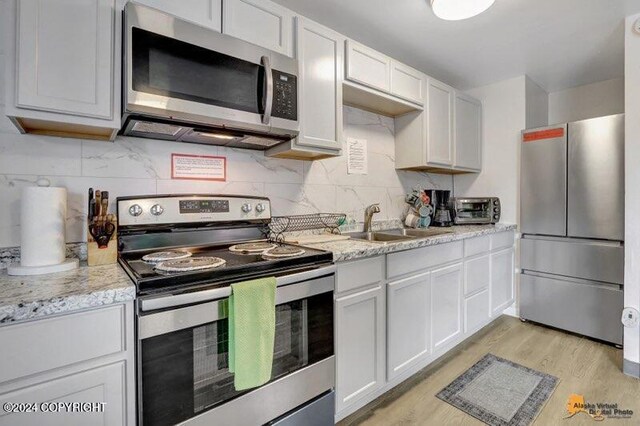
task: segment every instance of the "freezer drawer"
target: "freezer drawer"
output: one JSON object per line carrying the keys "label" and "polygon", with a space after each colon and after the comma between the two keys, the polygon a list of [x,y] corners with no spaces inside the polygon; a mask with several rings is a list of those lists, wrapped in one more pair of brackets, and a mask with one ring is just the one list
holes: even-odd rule
{"label": "freezer drawer", "polygon": [[526,274],[521,274],[520,287],[520,316],[525,319],[617,344],[622,345],[623,328],[620,319],[623,306],[623,294],[622,290],[607,286],[593,284],[585,282],[572,282],[554,278],[537,276]]}
{"label": "freezer drawer", "polygon": [[555,239],[533,238],[525,236],[521,241],[521,269],[579,278],[589,280],[620,284],[624,283],[624,247],[620,243],[567,239]]}
{"label": "freezer drawer", "polygon": [[567,228],[568,236],[573,237],[618,240],[624,240],[624,114],[620,114],[575,122],[568,125],[568,181]]}
{"label": "freezer drawer", "polygon": [[567,209],[566,204],[567,142],[566,136],[567,132],[566,124],[543,128],[526,130],[522,132],[521,167],[521,231],[525,233],[547,235],[566,236],[566,217]]}

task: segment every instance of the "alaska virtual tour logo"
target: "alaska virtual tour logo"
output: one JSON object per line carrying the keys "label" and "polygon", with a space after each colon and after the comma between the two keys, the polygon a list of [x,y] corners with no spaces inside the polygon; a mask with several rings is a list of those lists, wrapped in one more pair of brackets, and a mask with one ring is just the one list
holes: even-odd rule
{"label": "alaska virtual tour logo", "polygon": [[620,408],[618,403],[603,402],[593,403],[585,402],[584,395],[571,394],[568,399],[566,407],[568,415],[564,418],[570,418],[582,413],[586,414],[596,421],[602,421],[606,419],[629,419],[634,415],[633,410]]}

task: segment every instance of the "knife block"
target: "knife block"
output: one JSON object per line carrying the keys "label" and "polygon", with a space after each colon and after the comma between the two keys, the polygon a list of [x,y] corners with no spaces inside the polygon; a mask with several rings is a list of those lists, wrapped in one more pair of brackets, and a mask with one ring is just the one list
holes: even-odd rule
{"label": "knife block", "polygon": [[112,222],[116,228],[116,230],[109,241],[108,245],[104,248],[99,248],[97,243],[93,238],[88,230],[88,225],[87,228],[87,262],[88,266],[94,266],[112,264],[117,263],[117,221],[115,218]]}

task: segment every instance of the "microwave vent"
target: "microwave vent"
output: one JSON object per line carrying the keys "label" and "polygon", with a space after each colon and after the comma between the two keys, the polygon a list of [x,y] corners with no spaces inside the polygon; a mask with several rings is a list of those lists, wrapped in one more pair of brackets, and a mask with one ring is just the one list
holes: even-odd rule
{"label": "microwave vent", "polygon": [[138,133],[149,133],[157,135],[171,136],[175,136],[184,129],[180,126],[162,123],[140,121],[136,121],[131,130]]}

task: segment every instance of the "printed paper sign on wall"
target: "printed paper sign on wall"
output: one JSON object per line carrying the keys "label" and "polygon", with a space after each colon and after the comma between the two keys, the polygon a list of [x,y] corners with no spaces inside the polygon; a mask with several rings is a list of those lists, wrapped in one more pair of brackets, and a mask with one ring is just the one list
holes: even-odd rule
{"label": "printed paper sign on wall", "polygon": [[226,181],[226,157],[182,154],[174,154],[172,156],[172,179],[202,180],[219,181]]}

